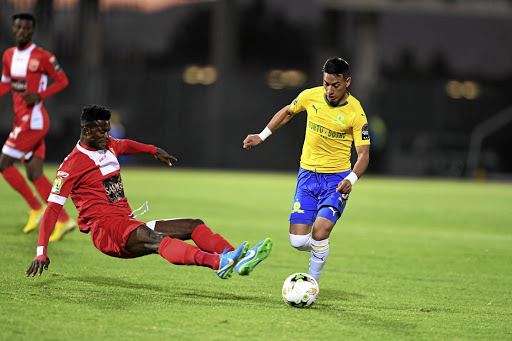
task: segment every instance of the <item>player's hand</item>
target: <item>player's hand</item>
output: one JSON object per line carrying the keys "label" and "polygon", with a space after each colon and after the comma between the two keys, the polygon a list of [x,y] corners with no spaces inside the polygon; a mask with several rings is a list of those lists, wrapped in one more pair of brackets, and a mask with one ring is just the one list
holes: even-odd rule
{"label": "player's hand", "polygon": [[343,194],[348,194],[350,193],[352,189],[352,185],[350,181],[345,179],[339,183],[336,191]]}
{"label": "player's hand", "polygon": [[31,93],[25,92],[27,93],[23,93],[21,96],[25,101],[25,102],[28,107],[33,106],[37,103],[41,101],[41,98],[39,93]]}
{"label": "player's hand", "polygon": [[28,278],[31,274],[33,278],[38,272],[40,277],[43,271],[44,270],[48,270],[48,267],[50,263],[49,257],[42,255],[40,256],[35,257],[32,263],[25,273]]}
{"label": "player's hand", "polygon": [[243,148],[249,150],[251,147],[256,146],[262,143],[264,141],[256,134],[250,134],[252,135],[248,135],[243,142]]}
{"label": "player's hand", "polygon": [[166,151],[162,149],[157,147],[157,153],[154,155],[156,159],[168,165],[168,166],[172,166],[172,161],[177,162],[178,160],[173,156],[169,155]]}

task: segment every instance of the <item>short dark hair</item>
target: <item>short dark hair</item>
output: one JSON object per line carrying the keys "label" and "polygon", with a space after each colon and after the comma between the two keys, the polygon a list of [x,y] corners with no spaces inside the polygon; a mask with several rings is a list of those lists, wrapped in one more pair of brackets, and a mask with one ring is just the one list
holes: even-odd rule
{"label": "short dark hair", "polygon": [[25,20],[27,20],[32,22],[32,26],[35,27],[36,25],[36,21],[35,16],[29,13],[17,13],[12,16],[13,23],[16,19]]}
{"label": "short dark hair", "polygon": [[81,121],[81,127],[89,126],[99,120],[110,120],[111,115],[111,111],[107,108],[103,106],[97,105],[88,105],[82,108]]}
{"label": "short dark hair", "polygon": [[340,57],[329,58],[323,65],[322,71],[328,74],[337,75],[342,75],[346,79],[349,75],[349,63]]}

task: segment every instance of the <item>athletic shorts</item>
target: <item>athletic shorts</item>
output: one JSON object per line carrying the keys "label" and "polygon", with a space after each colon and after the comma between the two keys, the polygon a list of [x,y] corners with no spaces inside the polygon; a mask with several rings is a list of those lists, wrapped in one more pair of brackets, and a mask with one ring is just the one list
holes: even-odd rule
{"label": "athletic shorts", "polygon": [[95,227],[91,228],[91,236],[93,243],[98,250],[107,255],[119,258],[133,258],[137,257],[124,249],[126,243],[131,232],[141,225],[145,225],[145,223],[128,216],[106,216],[94,222]]}
{"label": "athletic shorts", "polygon": [[289,219],[290,223],[313,225],[316,218],[317,214],[321,207],[328,206],[335,208],[341,216],[347,202],[349,195],[336,192],[337,186],[352,170],[338,173],[318,173],[300,168],[298,173],[296,189],[291,213]]}
{"label": "athletic shorts", "polygon": [[48,132],[48,128],[41,130],[24,129],[19,127],[14,127],[13,131],[11,132],[2,149],[2,153],[17,159],[23,159],[27,160],[34,156],[45,159],[45,143],[44,138]]}

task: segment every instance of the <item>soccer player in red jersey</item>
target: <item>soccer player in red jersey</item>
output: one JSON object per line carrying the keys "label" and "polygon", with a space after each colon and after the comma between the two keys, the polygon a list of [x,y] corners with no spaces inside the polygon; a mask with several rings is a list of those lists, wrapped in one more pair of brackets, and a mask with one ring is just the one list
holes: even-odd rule
{"label": "soccer player in red jersey", "polygon": [[[267,238],[249,250],[248,242],[244,242],[236,249],[220,235],[213,232],[202,220],[185,218],[157,220],[145,223],[136,219],[125,197],[118,156],[144,153],[153,155],[158,160],[170,166],[177,160],[162,149],[130,140],[118,140],[109,136],[111,112],[107,108],[95,105],[83,107],[81,118],[81,135],[79,141],[71,153],[66,157],[58,170],[41,224],[36,256],[26,272],[27,276],[39,274],[48,269],[50,261],[47,255],[47,248],[49,236],[69,195],[78,210],[78,224],[81,232],[89,233],[96,248],[109,256],[121,258],[132,258],[157,253],[170,262],[179,265],[194,265],[208,267],[216,271],[217,275],[223,279],[230,277],[234,269],[241,275],[248,275],[258,263],[268,257],[272,247],[272,240]],[[196,245],[189,244],[182,240],[192,239]]]}
{"label": "soccer player in red jersey", "polygon": [[[49,118],[42,101],[65,88],[68,84],[68,78],[57,62],[54,55],[31,42],[35,26],[35,19],[31,14],[21,13],[13,16],[13,31],[17,45],[8,49],[4,52],[2,60],[2,75],[0,85],[0,96],[12,91],[14,109],[14,122],[12,131],[2,149],[0,157],[0,171],[5,180],[10,184],[12,188],[19,192],[30,206],[29,219],[23,231],[27,233],[37,228],[45,207],[36,197],[23,176],[14,165],[17,159],[22,160],[25,166],[28,178],[33,184],[45,204],[51,191],[51,183],[43,172],[43,163],[45,156],[45,143],[44,138],[49,129]],[[76,227],[76,222],[67,215],[66,210],[62,210],[57,223],[56,229],[50,240],[60,240],[64,234]],[[48,77],[52,79],[54,83],[47,87]]]}

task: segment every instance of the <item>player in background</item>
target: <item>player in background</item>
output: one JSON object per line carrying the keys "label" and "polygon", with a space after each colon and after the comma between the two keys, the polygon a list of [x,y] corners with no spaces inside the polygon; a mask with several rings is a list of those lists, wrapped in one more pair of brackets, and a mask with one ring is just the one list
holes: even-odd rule
{"label": "player in background", "polygon": [[[14,119],[13,128],[1,151],[0,160],[0,172],[9,185],[21,194],[30,207],[29,218],[23,232],[27,233],[37,228],[44,211],[45,207],[52,185],[43,172],[43,164],[45,156],[45,143],[44,138],[49,129],[49,117],[42,101],[64,89],[68,84],[68,78],[57,62],[55,56],[32,42],[32,37],[36,23],[34,16],[26,13],[13,14],[13,31],[17,45],[8,49],[4,52],[2,60],[2,75],[0,85],[0,97],[11,91],[14,105]],[[66,210],[62,210],[57,223],[56,229],[50,240],[60,240],[64,234],[76,227],[76,222],[67,215]],[[34,186],[43,202],[39,201],[23,176],[14,165],[16,160],[21,160],[26,168],[27,176]],[[48,77],[52,78],[53,82],[48,88]]]}
{"label": "player in background", "polygon": [[[267,238],[249,250],[248,242],[244,242],[236,249],[220,235],[213,232],[202,220],[185,218],[156,220],[145,223],[136,219],[125,196],[117,156],[143,153],[153,155],[158,160],[170,166],[177,160],[162,149],[130,140],[118,140],[109,136],[111,111],[103,107],[94,105],[84,107],[81,116],[81,135],[79,141],[71,153],[66,157],[58,170],[41,224],[36,256],[26,273],[33,276],[48,268],[50,261],[47,255],[47,248],[49,236],[69,195],[79,212],[78,223],[81,232],[90,233],[93,243],[98,250],[112,257],[131,258],[157,253],[170,262],[179,265],[194,265],[208,267],[216,271],[217,275],[223,279],[230,277],[234,269],[241,275],[248,275],[258,263],[269,256],[272,246],[271,238]],[[182,241],[192,239],[196,245]]]}
{"label": "player in background", "polygon": [[[326,61],[323,67],[323,85],[302,91],[292,103],[279,110],[260,134],[248,135],[243,142],[243,148],[249,149],[260,144],[269,136],[288,122],[298,113],[307,111],[306,133],[302,151],[295,195],[290,218],[289,236],[291,245],[298,250],[310,252],[309,274],[318,281],[329,254],[329,237],[337,221],[341,217],[354,184],[364,173],[369,163],[370,140],[367,119],[359,101],[347,91],[352,81],[349,72],[349,64],[341,58],[331,58]],[[357,154],[357,161],[351,170],[351,148],[353,141]]]}

